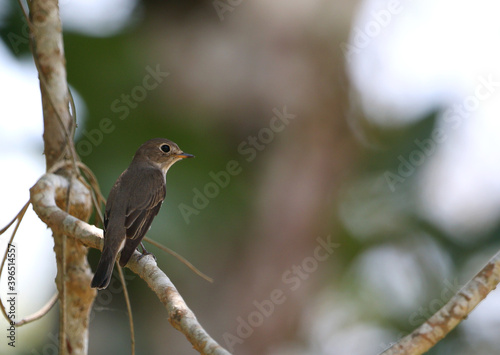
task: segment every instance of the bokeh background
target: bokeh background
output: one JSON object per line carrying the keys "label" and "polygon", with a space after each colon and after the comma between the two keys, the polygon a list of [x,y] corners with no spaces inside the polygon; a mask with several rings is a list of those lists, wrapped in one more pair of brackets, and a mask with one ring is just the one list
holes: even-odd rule
{"label": "bokeh background", "polygon": [[[167,177],[167,199],[148,236],[171,247],[216,280],[211,285],[169,255],[149,247],[210,335],[236,354],[377,354],[422,323],[443,304],[499,250],[500,180],[500,45],[499,5],[489,1],[420,0],[366,1],[329,0],[247,1],[62,0],[61,7],[68,75],[78,112],[77,149],[85,163],[95,172],[105,196],[140,144],[153,137],[168,137],[197,158],[176,164]],[[3,1],[0,7],[0,166],[0,223],[5,226],[29,198],[28,190],[44,171],[41,104],[36,71],[29,51],[27,25],[15,1]],[[50,234],[30,209],[18,235],[18,316],[30,315],[54,294],[55,263]],[[182,334],[170,327],[165,309],[141,279],[128,272],[128,285],[133,305],[137,354],[196,354]],[[428,354],[500,354],[500,296],[495,290],[474,312]],[[97,296],[90,325],[89,354],[130,353],[130,339],[123,295],[118,284]],[[43,320],[18,329],[16,349],[0,342],[1,354],[57,354],[57,306]],[[100,252],[90,249],[88,262],[95,269]],[[5,300],[5,278],[0,287]],[[5,249],[7,234],[0,241]],[[0,329],[8,327],[2,318]]]}

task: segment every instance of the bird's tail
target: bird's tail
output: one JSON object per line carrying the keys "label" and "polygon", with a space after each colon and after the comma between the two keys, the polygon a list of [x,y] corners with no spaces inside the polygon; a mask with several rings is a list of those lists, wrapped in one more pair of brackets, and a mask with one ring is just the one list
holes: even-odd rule
{"label": "bird's tail", "polygon": [[104,248],[95,273],[91,283],[91,288],[104,289],[109,285],[111,278],[116,256],[112,253],[110,249]]}

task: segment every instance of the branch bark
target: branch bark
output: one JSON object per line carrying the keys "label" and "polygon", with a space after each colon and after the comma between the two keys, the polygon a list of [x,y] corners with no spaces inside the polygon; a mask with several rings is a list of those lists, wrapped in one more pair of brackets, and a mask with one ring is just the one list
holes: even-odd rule
{"label": "branch bark", "polygon": [[30,26],[32,37],[31,46],[39,74],[44,120],[44,152],[48,171],[65,153],[69,156],[68,146],[69,134],[74,126],[69,110],[70,96],[68,88],[63,44],[62,27],[59,15],[58,0],[32,0],[30,8]]}
{"label": "branch bark", "polygon": [[[74,121],[70,113],[71,98],[67,82],[61,23],[57,0],[33,0],[29,3],[30,13],[31,47],[39,75],[44,121],[44,150],[46,161],[46,169],[50,170],[58,161],[67,160],[75,161],[73,139]],[[88,346],[88,326],[90,311],[96,292],[88,286],[92,275],[87,259],[87,247],[53,228],[54,245],[57,267],[56,285],[58,290],[60,311],[59,320],[59,354],[87,354]],[[88,220],[92,211],[91,196],[89,191],[76,177],[77,171],[60,170],[66,177],[67,181],[65,193],[57,197],[57,204],[73,215],[83,220]]]}
{"label": "branch bark", "polygon": [[[153,258],[143,258],[137,260],[141,254],[137,251],[126,266],[141,277],[156,294],[167,310],[170,323],[178,330],[183,333],[197,351],[202,354],[225,355],[231,354],[219,345],[203,328],[199,323],[194,314],[188,307],[174,285],[166,275],[157,265]],[[36,213],[54,232],[67,235],[89,247],[101,249],[103,245],[102,230],[83,221],[65,212],[57,206],[56,200],[64,196],[69,186],[68,180],[63,177],[52,174],[46,174],[30,189],[31,202]],[[90,288],[90,280],[81,286]]]}
{"label": "branch bark", "polygon": [[500,252],[498,252],[478,274],[472,279],[437,312],[424,323],[410,334],[403,338],[380,355],[417,355],[425,353],[442,339],[473,311],[472,310],[493,290],[494,290],[500,281]]}

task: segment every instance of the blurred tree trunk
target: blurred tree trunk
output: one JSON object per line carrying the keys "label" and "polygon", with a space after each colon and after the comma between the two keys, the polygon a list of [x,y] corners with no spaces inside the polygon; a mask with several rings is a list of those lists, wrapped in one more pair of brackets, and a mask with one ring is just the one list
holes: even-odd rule
{"label": "blurred tree trunk", "polygon": [[[327,265],[336,258],[337,237],[333,231],[337,229],[330,217],[338,189],[356,161],[357,150],[346,121],[345,103],[347,99],[347,92],[338,79],[344,75],[343,59],[341,55],[329,56],[328,48],[324,47],[310,53],[311,64],[316,66],[318,78],[314,83],[322,83],[326,80],[331,80],[331,91],[325,92],[323,87],[314,88],[310,107],[304,107],[299,111],[292,111],[292,106],[287,109],[298,116],[288,129],[292,132],[286,139],[277,141],[261,185],[257,191],[259,202],[252,230],[247,238],[253,241],[240,267],[240,272],[232,284],[236,299],[241,300],[237,305],[244,320],[257,310],[256,304],[270,299],[273,289],[283,290],[283,303],[275,304],[272,315],[265,320],[241,346],[244,354],[270,354],[275,347],[283,346],[287,339],[295,338],[303,320],[305,308],[314,299],[320,285],[324,283],[325,274],[329,274]],[[322,251],[327,256],[324,263],[316,259],[317,264],[307,264],[314,256],[314,250],[320,245],[320,241],[330,245],[332,252]],[[319,79],[329,72],[328,78]]]}
{"label": "blurred tree trunk", "polygon": [[[241,259],[236,276],[231,282],[233,299],[239,300],[235,305],[234,314],[240,314],[243,320],[252,322],[252,313],[266,314],[256,306],[271,299],[273,290],[283,290],[282,303],[275,303],[271,315],[266,317],[261,325],[252,327],[252,335],[235,345],[240,354],[272,354],[278,349],[285,353],[288,340],[299,338],[303,330],[307,307],[314,301],[320,287],[325,284],[325,277],[331,277],[336,273],[327,267],[337,258],[338,225],[333,213],[337,192],[358,159],[357,144],[348,125],[348,84],[345,72],[345,60],[339,44],[347,41],[355,4],[338,3],[327,9],[319,5],[313,21],[304,23],[302,30],[306,34],[296,42],[289,40],[293,45],[292,53],[301,57],[308,69],[307,81],[299,74],[289,73],[288,86],[300,88],[301,98],[287,106],[289,113],[297,116],[286,129],[286,134],[273,142],[272,153],[264,168],[263,176],[256,192],[258,201],[253,226],[247,238],[252,241],[245,256]],[[330,244],[331,251],[325,259],[314,264],[308,263],[315,257],[314,252],[321,243]],[[336,7],[344,11],[332,11]]]}
{"label": "blurred tree trunk", "polygon": [[[44,122],[44,149],[47,171],[52,170],[70,181],[70,188],[66,195],[58,198],[57,205],[83,221],[87,221],[91,213],[91,199],[89,190],[78,180],[76,168],[70,169],[77,158],[74,153],[73,138],[75,123],[70,112],[70,96],[67,83],[61,24],[57,0],[33,0],[30,4],[31,37],[33,54],[38,69],[42,99]],[[59,354],[86,354],[88,347],[88,324],[90,311],[96,291],[90,288],[91,270],[87,262],[87,248],[74,239],[54,232],[54,249],[56,254],[57,270],[56,282],[59,295],[60,314]],[[61,164],[61,168],[56,169],[55,165],[65,161],[71,164]]]}

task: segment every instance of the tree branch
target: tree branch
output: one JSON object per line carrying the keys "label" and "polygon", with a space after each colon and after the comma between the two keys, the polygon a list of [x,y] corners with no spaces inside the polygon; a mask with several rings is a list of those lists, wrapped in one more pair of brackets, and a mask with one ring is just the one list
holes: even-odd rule
{"label": "tree branch", "polygon": [[493,290],[494,290],[500,281],[500,252],[498,252],[478,274],[472,279],[437,312],[424,323],[410,334],[403,338],[380,355],[416,355],[425,353],[442,339],[473,311],[472,310]]}
{"label": "tree branch", "polygon": [[44,117],[44,152],[48,169],[58,161],[65,153],[69,157],[69,142],[73,140],[71,133],[74,126],[74,122],[69,111],[70,96],[67,82],[62,32],[62,26],[59,15],[58,0],[33,0],[30,4],[29,18],[30,29],[32,33],[31,46],[35,62],[39,75]]}
{"label": "tree branch", "polygon": [[[126,266],[141,277],[156,294],[167,310],[170,324],[184,334],[196,350],[202,354],[228,355],[230,353],[219,345],[203,328],[199,323],[194,314],[185,303],[182,297],[168,277],[157,265],[153,258],[142,258],[137,260],[141,254],[137,251]],[[61,176],[52,174],[45,174],[30,190],[31,201],[36,214],[56,233],[60,233],[74,238],[89,247],[101,249],[103,245],[102,230],[86,223],[62,210],[57,206],[55,201],[66,194],[69,183],[67,179]],[[90,288],[90,283],[84,286]]]}
{"label": "tree branch", "polygon": [[[77,156],[74,147],[73,138],[75,122],[70,112],[70,105],[74,109],[71,103],[71,97],[67,83],[61,21],[59,15],[58,0],[28,0],[29,12],[30,43],[40,82],[44,122],[44,152],[48,171],[62,161],[72,161],[74,171],[65,170],[59,171],[68,177],[66,189],[57,199],[57,204],[73,215],[83,220],[88,220],[92,211],[91,193],[77,177],[79,173],[76,167]],[[77,241],[59,233],[53,228],[54,245],[57,267],[56,285],[58,290],[60,312],[59,317],[59,354],[77,354],[86,355],[88,348],[88,327],[90,311],[96,292],[87,286],[92,274],[87,261],[87,249]]]}

